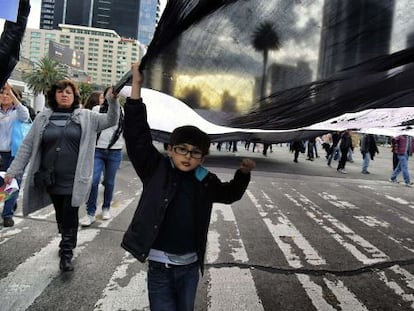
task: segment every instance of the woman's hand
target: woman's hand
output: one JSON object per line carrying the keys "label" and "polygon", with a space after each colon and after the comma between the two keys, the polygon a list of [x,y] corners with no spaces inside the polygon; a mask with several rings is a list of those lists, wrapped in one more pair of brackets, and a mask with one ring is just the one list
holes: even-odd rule
{"label": "woman's hand", "polygon": [[3,88],[3,93],[4,95],[8,95],[12,101],[14,105],[16,105],[20,104],[20,102],[16,97],[9,83],[7,82],[6,82]]}
{"label": "woman's hand", "polygon": [[15,177],[15,176],[10,174],[6,174],[4,178],[4,182],[7,184],[10,184]]}
{"label": "woman's hand", "polygon": [[108,102],[109,103],[114,102],[114,98],[115,100],[118,96],[118,95],[115,91],[113,87],[110,87],[107,92],[106,94],[106,98]]}

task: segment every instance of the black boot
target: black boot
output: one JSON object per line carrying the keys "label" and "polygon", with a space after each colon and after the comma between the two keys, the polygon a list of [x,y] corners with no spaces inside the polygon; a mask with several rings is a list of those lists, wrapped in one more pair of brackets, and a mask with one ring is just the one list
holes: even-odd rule
{"label": "black boot", "polygon": [[60,243],[60,253],[59,251],[60,258],[60,262],[59,266],[60,268],[63,272],[68,271],[73,271],[74,268],[72,262],[73,254],[73,250],[76,246],[77,240],[77,228],[75,229],[63,229],[62,227],[62,239]]}

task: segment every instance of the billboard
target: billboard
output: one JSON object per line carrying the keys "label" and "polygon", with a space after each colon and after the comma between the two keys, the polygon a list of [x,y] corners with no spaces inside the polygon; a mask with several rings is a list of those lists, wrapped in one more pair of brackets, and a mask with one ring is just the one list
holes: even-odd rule
{"label": "billboard", "polygon": [[84,70],[84,53],[70,48],[66,46],[50,40],[49,45],[49,57],[56,61],[77,69]]}

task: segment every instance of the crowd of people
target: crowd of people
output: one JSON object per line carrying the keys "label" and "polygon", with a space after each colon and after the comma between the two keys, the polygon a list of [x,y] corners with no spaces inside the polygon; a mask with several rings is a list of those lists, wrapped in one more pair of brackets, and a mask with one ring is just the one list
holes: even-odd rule
{"label": "crowd of people", "polygon": [[[296,140],[286,143],[289,147],[290,152],[293,153],[293,162],[299,163],[299,155],[302,154],[306,156],[306,160],[313,161],[320,157],[320,152],[325,152],[325,158],[328,167],[332,167],[334,161],[337,161],[336,168],[337,172],[341,174],[347,174],[346,165],[354,162],[354,153],[359,149],[362,159],[361,174],[371,174],[368,169],[371,162],[379,152],[375,135],[371,134],[364,134],[356,133],[349,129],[342,131],[334,131],[321,136],[315,136],[302,140]],[[397,176],[401,173],[404,180],[404,184],[408,187],[413,186],[408,169],[408,160],[412,155],[414,151],[414,145],[412,142],[412,137],[408,135],[398,135],[390,140],[393,157],[392,173],[389,182],[398,183]],[[272,144],[267,142],[250,141],[243,142],[245,150],[255,153],[261,153],[266,157],[268,150],[273,153]],[[217,143],[217,150],[222,152],[224,144],[226,152],[237,152],[237,141]]]}

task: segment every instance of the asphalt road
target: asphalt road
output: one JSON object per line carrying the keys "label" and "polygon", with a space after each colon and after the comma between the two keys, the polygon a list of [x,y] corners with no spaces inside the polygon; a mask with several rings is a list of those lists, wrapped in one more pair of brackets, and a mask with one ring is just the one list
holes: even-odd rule
{"label": "asphalt road", "polygon": [[[354,163],[347,163],[348,174],[337,174],[335,167],[329,169],[323,155],[311,162],[301,155],[297,164],[287,147],[273,146],[273,152],[265,156],[245,150],[240,144],[238,152],[215,151],[214,147],[205,165],[225,180],[230,178],[243,157],[253,157],[257,163],[249,188],[242,200],[230,206],[217,204],[212,215],[206,263],[206,272],[201,280],[197,295],[196,310],[414,310],[414,188],[388,182],[392,166],[390,148],[380,147],[380,153],[370,165],[370,175],[361,174],[361,154],[354,154]],[[119,170],[111,220],[104,221],[99,218],[90,228],[80,229],[74,272],[61,274],[58,268],[57,246],[59,241],[52,207],[48,207],[26,218],[17,215],[15,228],[0,228],[0,310],[149,310],[145,277],[146,265],[138,262],[124,251],[119,245],[137,204],[142,185],[126,158]],[[410,172],[414,177],[414,166],[410,160]],[[86,212],[82,207],[81,216]]]}

